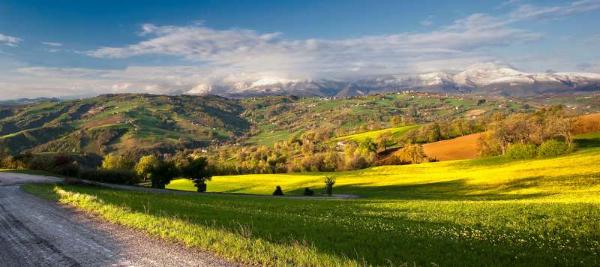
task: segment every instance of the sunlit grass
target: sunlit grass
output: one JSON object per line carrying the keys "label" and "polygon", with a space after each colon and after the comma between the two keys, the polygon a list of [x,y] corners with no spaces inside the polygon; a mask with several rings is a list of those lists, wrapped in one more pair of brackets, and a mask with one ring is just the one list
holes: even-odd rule
{"label": "sunlit grass", "polygon": [[417,125],[409,125],[411,126],[406,126],[377,130],[360,133],[341,137],[337,138],[333,140],[340,141],[348,141],[363,142],[370,138],[370,139],[374,141],[381,135],[385,133],[391,133],[395,137],[400,137],[406,133],[411,130],[420,127]]}
{"label": "sunlit grass", "polygon": [[[461,198],[491,198],[490,193],[495,198],[538,194],[537,199],[549,199],[567,201],[599,200],[594,195],[600,193],[600,180],[593,178],[600,176],[600,149],[595,148],[556,158],[515,161],[509,161],[503,158],[496,158],[428,163],[413,165],[376,167],[357,171],[329,173],[268,174],[228,176],[215,176],[208,186],[209,192],[247,193],[254,194],[271,194],[277,185],[282,186],[286,194],[301,194],[305,187],[320,190],[324,189],[323,176],[333,176],[337,178],[335,192],[342,194],[355,194],[372,198],[400,198],[431,195],[446,197],[454,197],[458,194]],[[179,190],[195,191],[191,181],[183,179],[173,181],[167,188]],[[586,187],[579,187],[575,181],[586,184]]]}

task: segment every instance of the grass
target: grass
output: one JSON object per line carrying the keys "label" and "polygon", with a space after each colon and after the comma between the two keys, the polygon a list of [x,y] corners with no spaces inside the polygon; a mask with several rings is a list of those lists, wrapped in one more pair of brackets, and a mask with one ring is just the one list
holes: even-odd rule
{"label": "grass", "polygon": [[[520,161],[510,161],[499,158],[431,163],[415,165],[378,167],[360,171],[333,173],[337,178],[335,193],[360,194],[366,198],[350,200],[311,200],[225,195],[183,195],[130,192],[91,187],[40,185],[26,185],[27,191],[98,215],[105,219],[194,247],[213,252],[225,258],[249,264],[319,266],[346,265],[435,265],[508,265],[531,266],[566,265],[600,265],[600,165],[600,149],[596,148],[557,158]],[[304,186],[322,189],[322,174],[298,174],[294,175],[256,175],[217,177],[208,185],[211,191],[270,194],[276,185],[281,184],[288,194],[298,194]],[[176,181],[170,186],[186,186],[182,181]]]}
{"label": "grass", "polygon": [[249,144],[257,145],[272,146],[276,143],[280,141],[288,140],[292,134],[286,130],[277,130],[271,125],[263,126],[258,134],[251,137],[246,140],[246,143]]}
{"label": "grass", "polygon": [[392,134],[396,138],[400,137],[409,131],[418,127],[418,125],[409,125],[411,126],[406,126],[391,128],[384,129],[365,132],[351,135],[339,137],[333,140],[340,141],[352,141],[360,143],[365,141],[369,138],[374,141],[381,135],[388,132]]}

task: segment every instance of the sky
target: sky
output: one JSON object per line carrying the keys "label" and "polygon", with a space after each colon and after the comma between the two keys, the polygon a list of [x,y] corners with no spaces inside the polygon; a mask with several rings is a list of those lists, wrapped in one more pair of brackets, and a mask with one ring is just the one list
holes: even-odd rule
{"label": "sky", "polygon": [[139,92],[161,94],[206,93],[219,85],[255,84],[312,79],[354,79],[382,75],[409,75],[438,71],[459,71],[473,64],[491,62],[509,65],[519,70],[529,72],[563,71],[600,73],[600,0],[552,1],[503,0],[475,1],[456,0],[452,1],[321,0],[233,1],[220,0],[190,1],[130,1],[2,0],[0,4],[0,99],[47,97],[80,97],[108,93]]}

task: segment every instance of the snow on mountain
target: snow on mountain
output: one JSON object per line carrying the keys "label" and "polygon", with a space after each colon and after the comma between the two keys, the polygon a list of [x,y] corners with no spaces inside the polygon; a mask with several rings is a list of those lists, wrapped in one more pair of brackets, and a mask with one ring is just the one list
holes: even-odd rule
{"label": "snow on mountain", "polygon": [[497,83],[503,80],[509,81],[517,79],[523,81],[524,77],[526,74],[509,67],[492,63],[484,63],[480,64],[476,64],[469,67],[465,70],[457,74],[453,78],[454,82],[460,85],[467,86],[484,86],[493,83]]}
{"label": "snow on mountain", "polygon": [[266,78],[253,81],[232,83],[218,86],[198,86],[193,92],[207,92],[228,96],[290,95],[305,96],[338,96],[342,97],[407,90],[451,93],[456,92],[474,92],[486,94],[521,95],[530,95],[547,92],[556,93],[563,93],[600,91],[600,74],[590,73],[563,72],[559,73],[528,73],[517,70],[507,65],[492,63],[474,64],[459,72],[433,72],[414,75],[391,75],[343,81],[325,80],[294,80],[275,78]]}
{"label": "snow on mountain", "polygon": [[454,82],[453,81],[453,79],[452,75],[444,72],[433,72],[431,73],[421,74],[417,76],[417,78],[420,82],[422,85],[429,86],[441,85]]}

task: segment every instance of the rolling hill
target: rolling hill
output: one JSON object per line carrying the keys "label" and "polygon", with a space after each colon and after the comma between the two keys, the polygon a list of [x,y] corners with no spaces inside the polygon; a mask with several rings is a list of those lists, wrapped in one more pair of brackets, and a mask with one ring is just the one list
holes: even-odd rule
{"label": "rolling hill", "polygon": [[248,130],[250,124],[239,115],[244,111],[237,101],[214,96],[197,97],[187,96],[121,95],[106,95],[88,99],[64,101],[49,101],[7,108],[0,120],[0,143],[10,151],[94,153],[101,154],[119,150],[134,150],[157,149],[166,151],[191,147],[205,146],[211,142],[235,138]]}
{"label": "rolling hill", "polygon": [[[298,136],[307,131],[326,131],[332,139],[371,136],[376,137],[378,132],[396,128],[404,124],[422,125],[435,121],[446,121],[457,119],[470,120],[495,113],[530,112],[544,105],[534,101],[500,97],[485,97],[470,95],[453,95],[429,93],[392,93],[387,94],[340,98],[332,97],[309,97],[277,96],[230,99],[217,96],[173,96],[137,94],[104,95],[92,98],[72,100],[40,99],[0,104],[0,146],[12,153],[31,152],[35,153],[56,152],[105,154],[113,152],[137,152],[150,151],[164,153],[171,153],[187,148],[192,149],[223,143],[246,145],[264,145],[271,146],[277,142]],[[596,101],[596,97],[579,102],[577,112],[584,112],[592,101]]]}

